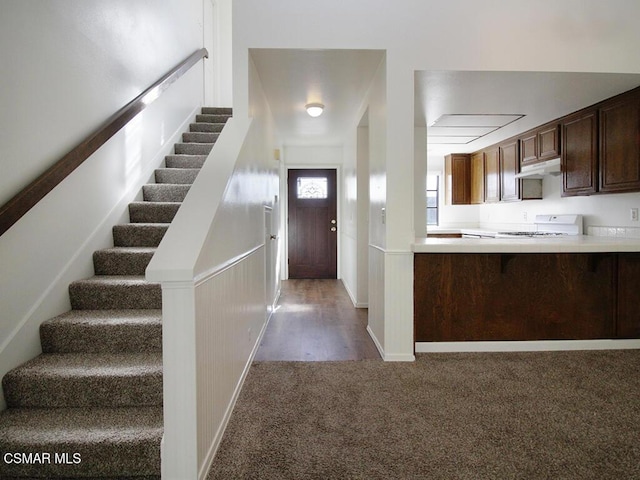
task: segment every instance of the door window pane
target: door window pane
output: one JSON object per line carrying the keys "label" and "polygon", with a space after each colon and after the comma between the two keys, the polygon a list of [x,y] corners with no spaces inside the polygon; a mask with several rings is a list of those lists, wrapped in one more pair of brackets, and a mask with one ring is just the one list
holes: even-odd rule
{"label": "door window pane", "polygon": [[328,195],[327,182],[327,178],[317,177],[300,177],[297,181],[297,199],[326,199]]}

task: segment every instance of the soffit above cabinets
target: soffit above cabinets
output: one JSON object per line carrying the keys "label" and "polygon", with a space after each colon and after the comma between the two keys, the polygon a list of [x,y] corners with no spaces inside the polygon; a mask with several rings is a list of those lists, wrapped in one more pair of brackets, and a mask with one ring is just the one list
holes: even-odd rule
{"label": "soffit above cabinets", "polygon": [[[553,72],[461,71],[415,71],[414,80],[415,91],[414,120],[416,127],[426,127],[428,154],[438,156],[453,153],[471,153],[613,96],[640,86],[640,74]],[[502,121],[504,126],[497,128]],[[485,129],[475,130],[478,126]]]}

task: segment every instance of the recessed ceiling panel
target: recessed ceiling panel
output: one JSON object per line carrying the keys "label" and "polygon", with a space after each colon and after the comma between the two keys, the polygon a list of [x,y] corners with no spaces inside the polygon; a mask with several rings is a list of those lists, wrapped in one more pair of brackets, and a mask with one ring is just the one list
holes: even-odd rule
{"label": "recessed ceiling panel", "polygon": [[521,114],[445,114],[440,117],[434,122],[432,126],[445,127],[502,127],[525,116]]}
{"label": "recessed ceiling panel", "polygon": [[471,142],[480,137],[477,136],[428,136],[427,142],[431,144],[466,144]]}
{"label": "recessed ceiling panel", "polygon": [[427,128],[427,136],[482,136],[494,131],[499,127],[441,127],[433,126]]}

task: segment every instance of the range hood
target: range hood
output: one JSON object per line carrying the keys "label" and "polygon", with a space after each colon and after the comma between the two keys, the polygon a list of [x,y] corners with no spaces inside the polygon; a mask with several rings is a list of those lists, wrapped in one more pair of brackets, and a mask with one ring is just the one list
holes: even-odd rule
{"label": "range hood", "polygon": [[520,173],[515,175],[516,178],[541,179],[546,175],[551,175],[556,176],[561,174],[561,166],[560,157],[531,165],[522,166]]}

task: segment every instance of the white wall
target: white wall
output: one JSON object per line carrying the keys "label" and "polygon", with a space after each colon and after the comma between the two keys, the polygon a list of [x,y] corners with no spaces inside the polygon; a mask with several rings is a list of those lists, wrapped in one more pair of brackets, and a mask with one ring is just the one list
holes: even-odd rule
{"label": "white wall", "polygon": [[543,200],[532,200],[510,203],[504,203],[493,205],[480,205],[479,222],[481,226],[502,225],[507,227],[512,224],[529,225],[534,222],[536,214],[571,214],[578,213],[583,214],[583,225],[585,234],[589,227],[597,226],[618,227],[640,227],[639,222],[630,220],[630,208],[640,208],[640,193],[611,194],[582,197],[562,197],[562,180],[561,176],[554,177],[548,176],[543,179]]}
{"label": "white wall", "polygon": [[[613,3],[596,0],[561,0],[546,3],[542,9],[538,0],[463,0],[435,1],[401,0],[391,3],[381,0],[327,0],[319,4],[292,0],[239,0],[234,3],[234,108],[246,108],[247,76],[245,59],[249,48],[366,48],[386,50],[386,68],[384,89],[386,110],[370,114],[384,116],[386,128],[381,139],[371,131],[372,147],[371,242],[386,251],[409,252],[414,233],[414,204],[413,79],[415,70],[570,71],[640,73],[640,33],[635,20],[640,17],[640,3],[634,0],[622,0]],[[400,310],[400,303],[408,303],[399,290],[401,284],[386,284],[384,292],[385,300],[396,303],[399,309],[393,312],[386,305],[384,323],[412,338],[412,309]],[[406,355],[412,354],[412,341],[391,347],[396,351],[409,347]],[[386,208],[387,224],[381,229],[380,210]],[[405,268],[400,275],[412,279],[413,270]],[[375,155],[383,155],[382,165],[375,160]]]}
{"label": "white wall", "polygon": [[[27,1],[4,4],[0,18],[0,57],[2,61],[2,86],[0,93],[0,158],[3,173],[0,177],[0,201],[6,201],[119,109],[177,64],[202,46],[202,0],[169,0],[160,4],[151,1],[131,2],[120,0],[106,3],[56,0],[48,2]],[[126,207],[169,150],[178,133],[200,104],[203,90],[203,64],[199,64],[90,158],[0,238],[0,303],[3,313],[0,319],[0,377],[9,369],[39,353],[38,325],[43,321],[70,308],[67,287],[71,281],[92,275],[91,252],[111,244],[111,225],[127,219]]]}

